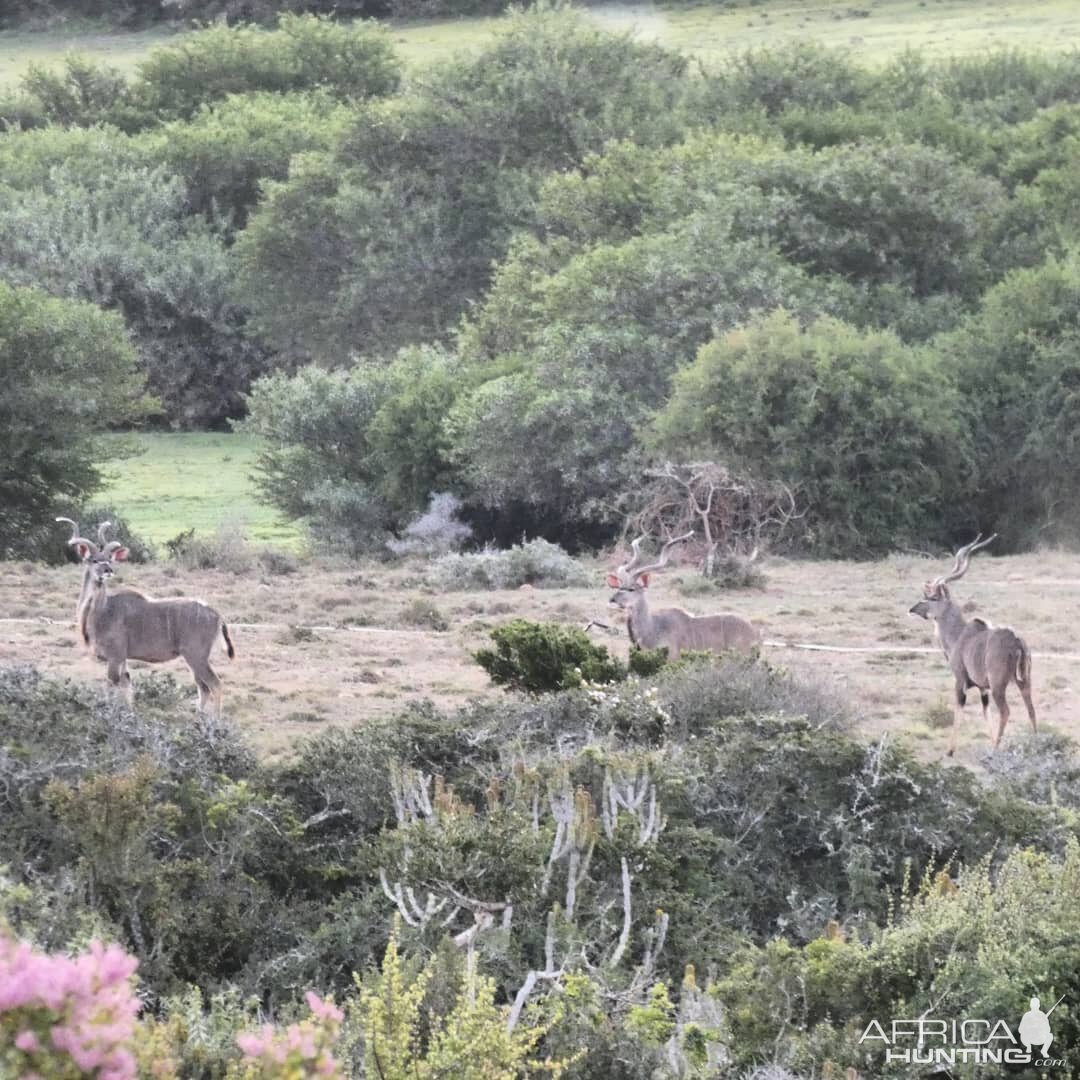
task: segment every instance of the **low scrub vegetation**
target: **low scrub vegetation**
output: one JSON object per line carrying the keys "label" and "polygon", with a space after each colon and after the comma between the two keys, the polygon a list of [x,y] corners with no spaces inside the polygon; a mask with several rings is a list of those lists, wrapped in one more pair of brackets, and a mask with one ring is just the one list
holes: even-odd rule
{"label": "low scrub vegetation", "polygon": [[[189,717],[171,678],[141,679],[135,712],[25,668],[0,671],[0,778],[6,799],[0,919],[38,955],[78,953],[90,938],[115,942],[140,965],[139,1060],[221,1069],[276,1053],[331,1054],[346,1075],[364,1067],[375,1044],[408,1075],[456,1060],[447,1034],[463,1024],[517,1077],[538,1060],[558,1061],[565,1077],[747,1074],[765,1052],[798,1075],[824,1062],[885,1076],[885,1065],[857,1040],[857,1023],[899,1003],[920,1015],[947,990],[966,1008],[1019,1017],[1035,984],[1049,997],[1078,990],[1066,942],[1077,861],[1076,748],[1063,738],[1053,743],[1054,782],[1034,789],[1002,772],[980,781],[964,769],[924,765],[899,746],[855,740],[844,707],[766,665],[731,657],[662,671],[656,678],[479,704],[451,715],[425,706],[352,730],[330,730],[303,741],[289,763],[261,766],[233,730]],[[1054,1026],[1068,1057],[1077,1039],[1069,1013]],[[252,993],[279,1025],[258,1032]],[[46,1045],[33,1016],[23,1011],[15,1024]],[[1022,966],[1001,968],[995,958],[1004,947]],[[116,954],[118,987],[132,968]],[[16,1052],[38,1053],[26,1036]]]}
{"label": "low scrub vegetation", "polygon": [[481,551],[449,554],[435,560],[428,572],[428,580],[434,586],[450,590],[487,590],[519,588],[526,585],[541,588],[575,587],[593,584],[593,578],[581,563],[558,546],[542,539],[536,539],[500,550],[486,549]]}

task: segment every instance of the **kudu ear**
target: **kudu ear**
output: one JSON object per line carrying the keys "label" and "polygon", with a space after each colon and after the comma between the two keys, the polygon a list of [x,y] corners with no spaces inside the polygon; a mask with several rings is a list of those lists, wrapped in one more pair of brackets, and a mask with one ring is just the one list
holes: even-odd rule
{"label": "kudu ear", "polygon": [[607,582],[610,587],[614,589],[620,588],[622,584],[621,580],[617,574],[612,573],[607,576]]}
{"label": "kudu ear", "polygon": [[642,588],[648,588],[651,574],[646,573],[641,575],[637,579],[638,583],[640,584]]}
{"label": "kudu ear", "polygon": [[88,544],[84,543],[77,543],[73,545],[77,553],[80,560],[86,560],[92,552]]}
{"label": "kudu ear", "polygon": [[110,557],[112,561],[126,561],[129,557],[129,549],[125,547],[120,547],[113,551]]}

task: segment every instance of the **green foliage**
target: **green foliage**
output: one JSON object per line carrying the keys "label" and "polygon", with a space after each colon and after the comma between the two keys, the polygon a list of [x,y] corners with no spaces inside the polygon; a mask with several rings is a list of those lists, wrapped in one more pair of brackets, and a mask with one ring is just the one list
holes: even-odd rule
{"label": "green foliage", "polygon": [[964,387],[979,386],[978,395],[968,395],[967,410],[979,464],[979,483],[974,493],[977,524],[1001,532],[1008,549],[1023,548],[1042,539],[1073,540],[1078,530],[1076,477],[1080,461],[1077,388],[1080,384],[1077,349],[1080,338],[1080,263],[1071,255],[1033,269],[1014,272],[985,295],[979,309],[961,328],[941,342],[941,351]]}
{"label": "green foliage", "polygon": [[38,551],[57,530],[52,521],[59,505],[81,501],[101,486],[101,448],[94,436],[109,426],[139,421],[150,405],[136,367],[136,359],[119,318],[80,301],[51,298],[35,290],[0,284],[0,353],[4,358],[7,389],[0,397],[0,463],[0,555],[9,558]]}
{"label": "green foliage", "polygon": [[648,678],[660,672],[668,663],[667,647],[662,647],[655,649],[644,649],[639,647],[631,649],[628,662],[628,669],[631,674],[644,678]]}
{"label": "green foliage", "polygon": [[[242,411],[241,395],[266,363],[266,353],[243,335],[243,313],[225,300],[230,273],[225,246],[210,224],[190,215],[185,184],[162,168],[131,164],[92,176],[81,162],[52,166],[40,186],[17,188],[0,185],[0,277],[59,295],[75,296],[123,312],[135,340],[150,389],[158,396],[170,422],[176,426],[215,425]],[[51,155],[54,141],[42,137],[41,144]]]}
{"label": "green foliage", "polygon": [[849,53],[824,47],[813,41],[804,41],[778,47],[749,50],[732,56],[720,70],[706,78],[702,94],[702,107],[708,114],[759,109],[771,118],[793,103],[811,109],[841,106],[856,107],[864,103],[873,88],[874,78],[865,68],[854,63]]}
{"label": "green foliage", "polygon": [[605,646],[593,644],[583,630],[555,624],[542,624],[519,619],[490,632],[496,648],[478,650],[473,657],[488,673],[494,683],[508,689],[536,693],[550,692],[579,686],[583,683],[606,683],[620,680],[626,676],[622,665],[610,656]]}
{"label": "green foliage", "polygon": [[512,1080],[540,1074],[559,1077],[565,1065],[560,1062],[536,1062],[532,1056],[546,1029],[538,1024],[524,1024],[508,1030],[505,1009],[495,1004],[496,982],[472,969],[456,972],[442,992],[450,999],[439,1001],[434,992],[436,980],[445,979],[445,954],[434,957],[418,972],[414,973],[400,952],[397,931],[390,937],[378,976],[362,981],[357,976],[358,998],[349,1004],[349,1022],[356,1023],[363,1035],[364,1056],[385,1080],[430,1080],[449,1075],[465,1080]]}
{"label": "green foliage", "polygon": [[278,373],[256,382],[248,401],[248,418],[238,427],[245,433],[261,436],[263,448],[258,457],[256,482],[264,497],[290,518],[312,520],[315,538],[335,549],[351,552],[383,548],[393,519],[378,492],[380,476],[371,427],[384,396],[384,373],[361,366],[346,372],[332,372],[310,365],[291,377]]}
{"label": "green foliage", "polygon": [[42,114],[50,123],[62,126],[88,126],[108,120],[116,106],[122,102],[127,92],[127,81],[123,73],[105,64],[99,64],[87,57],[71,52],[64,59],[60,72],[32,65],[22,79],[22,90],[39,103]]}
{"label": "green foliage", "polygon": [[791,315],[781,312],[755,321],[702,348],[695,363],[678,377],[675,393],[657,420],[657,439],[670,453],[686,455],[701,450],[706,458],[729,461],[750,474],[777,477],[790,485],[807,511],[802,523],[808,544],[821,553],[867,554],[947,535],[949,502],[963,492],[970,476],[968,435],[962,426],[957,388],[928,354],[905,347],[892,334],[858,331],[837,320],[820,319],[803,330]]}
{"label": "green foliage", "polygon": [[325,17],[283,13],[275,30],[262,30],[249,25],[231,26],[219,24],[185,36],[178,43],[158,47],[141,63],[129,97],[129,126],[145,126],[169,120],[193,118],[200,107],[235,94],[321,90],[342,101],[356,101],[395,93],[401,80],[400,66],[386,33],[371,23],[337,23]]}
{"label": "green foliage", "polygon": [[[886,1077],[909,1076],[911,1066],[884,1062],[881,1042],[856,1043],[867,1023],[876,1017],[885,1027],[894,1018],[954,1016],[1006,1021],[1014,1031],[1033,994],[1052,1001],[1076,992],[1076,971],[1059,948],[1046,944],[1058,939],[1071,918],[1067,896],[1080,882],[1080,849],[1073,840],[1059,863],[1033,852],[1014,852],[995,873],[984,862],[951,875],[949,867],[924,875],[918,889],[904,896],[896,919],[866,940],[836,927],[799,949],[782,939],[750,949],[714,990],[725,1011],[728,1044],[736,1062],[747,1064],[757,1059],[761,1045],[773,1046],[778,1057],[794,1068],[811,1068],[827,1056],[839,1064]],[[1078,1034],[1075,1015],[1062,1011],[1054,1023],[1054,1036],[1067,1060]]]}
{"label": "green foliage", "polygon": [[477,54],[433,69],[397,99],[364,108],[334,154],[304,156],[294,161],[287,183],[267,186],[267,197],[238,243],[241,296],[256,313],[258,327],[277,347],[339,363],[358,347],[367,355],[386,356],[405,344],[446,339],[466,307],[486,289],[493,263],[505,253],[514,224],[529,219],[543,172],[575,166],[610,139],[629,136],[650,145],[673,140],[681,131],[679,104],[688,84],[685,60],[655,46],[603,31],[563,7],[513,15],[497,40]]}
{"label": "green foliage", "polygon": [[214,220],[218,214],[225,214],[234,228],[242,229],[265,181],[286,179],[290,158],[299,153],[326,149],[332,144],[348,113],[347,108],[325,93],[307,94],[259,92],[233,95],[210,106],[203,105],[189,121],[175,121],[163,127],[159,155],[171,171],[185,179],[191,208]]}

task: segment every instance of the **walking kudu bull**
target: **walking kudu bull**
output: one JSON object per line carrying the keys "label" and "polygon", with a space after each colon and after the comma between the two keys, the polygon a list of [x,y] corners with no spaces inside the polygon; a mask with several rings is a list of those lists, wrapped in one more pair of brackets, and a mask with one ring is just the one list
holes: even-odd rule
{"label": "walking kudu bull", "polygon": [[1031,673],[1031,653],[1023,640],[1009,627],[993,627],[981,618],[965,619],[960,608],[952,599],[947,585],[965,575],[972,554],[995,540],[997,533],[983,541],[980,533],[974,541],[957,551],[950,572],[924,584],[924,598],[910,608],[910,613],[935,622],[935,632],[955,677],[954,719],[948,755],[955,752],[959,724],[968,689],[978,687],[981,698],[984,721],[989,723],[988,701],[992,695],[998,714],[997,731],[989,727],[993,748],[997,748],[1011,715],[1005,694],[1009,683],[1015,680],[1026,706],[1033,732],[1037,733],[1037,720],[1032,698]]}

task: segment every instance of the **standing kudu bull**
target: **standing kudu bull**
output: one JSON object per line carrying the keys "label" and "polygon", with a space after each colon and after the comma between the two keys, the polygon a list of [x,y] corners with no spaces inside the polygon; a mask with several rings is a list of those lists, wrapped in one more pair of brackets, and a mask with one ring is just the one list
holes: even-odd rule
{"label": "standing kudu bull", "polygon": [[192,671],[198,690],[198,708],[204,712],[209,708],[219,717],[221,709],[221,681],[209,664],[209,655],[220,632],[231,660],[236,655],[225,622],[215,610],[199,600],[179,598],[154,599],[132,590],[110,593],[106,582],[114,574],[113,564],[127,559],[129,550],[117,541],[105,541],[105,531],[111,523],[105,522],[98,527],[98,544],[79,535],[78,525],[68,517],[55,519],[71,525],[74,532],[67,543],[75,549],[83,565],[83,579],[76,610],[76,621],[80,638],[98,659],[108,662],[107,680],[131,703],[131,677],[126,665],[129,660],[157,663],[183,657]]}
{"label": "standing kudu bull", "polygon": [[608,578],[608,583],[615,590],[610,599],[611,604],[627,611],[627,626],[632,643],[644,649],[667,647],[669,659],[675,661],[683,650],[700,650],[718,652],[732,650],[749,653],[760,643],[760,634],[746,619],[734,614],[695,616],[680,608],[666,608],[650,613],[646,595],[651,572],[661,569],[667,565],[669,551],[675,545],[690,538],[695,534],[691,531],[669,541],[663,546],[658,561],[642,566],[640,548],[645,536],[639,537],[632,542],[633,557]]}
{"label": "standing kudu bull", "polygon": [[995,628],[981,618],[965,619],[959,607],[951,598],[947,584],[965,575],[972,554],[996,539],[997,533],[981,542],[981,533],[975,540],[957,551],[952,570],[924,585],[924,598],[909,609],[911,614],[935,621],[935,632],[955,677],[955,694],[954,719],[948,755],[955,752],[959,724],[968,689],[978,687],[981,698],[984,721],[989,724],[988,704],[992,695],[998,714],[997,732],[990,726],[991,743],[996,750],[1011,715],[1005,694],[1009,683],[1015,680],[1026,706],[1033,732],[1037,734],[1037,720],[1032,698],[1031,675],[1031,654],[1026,644],[1011,628],[1003,627]]}

